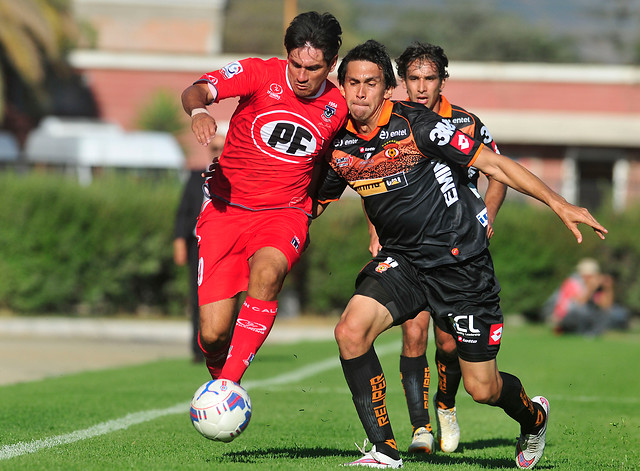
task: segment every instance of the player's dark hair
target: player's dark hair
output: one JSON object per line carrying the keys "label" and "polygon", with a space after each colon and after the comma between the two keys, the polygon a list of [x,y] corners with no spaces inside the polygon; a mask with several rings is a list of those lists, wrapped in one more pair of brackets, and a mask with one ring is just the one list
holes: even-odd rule
{"label": "player's dark hair", "polygon": [[449,77],[447,69],[448,65],[448,59],[442,47],[428,43],[424,43],[416,41],[409,45],[405,50],[396,60],[398,76],[405,80],[407,70],[410,64],[416,60],[421,61],[432,62],[436,67],[440,79],[443,80]]}
{"label": "player's dark hair", "polygon": [[338,69],[338,81],[340,85],[345,85],[346,69],[349,62],[354,61],[366,61],[371,62],[379,66],[383,73],[385,84],[385,88],[393,88],[397,86],[396,78],[393,69],[392,63],[384,45],[374,40],[370,39],[364,43],[357,46],[350,50],[342,60]]}
{"label": "player's dark hair", "polygon": [[336,18],[330,13],[325,13],[321,14],[315,11],[298,14],[292,21],[285,32],[284,41],[285,48],[288,54],[293,50],[307,45],[322,51],[326,63],[330,64],[333,59],[337,57],[342,41],[341,35],[342,31],[340,24]]}

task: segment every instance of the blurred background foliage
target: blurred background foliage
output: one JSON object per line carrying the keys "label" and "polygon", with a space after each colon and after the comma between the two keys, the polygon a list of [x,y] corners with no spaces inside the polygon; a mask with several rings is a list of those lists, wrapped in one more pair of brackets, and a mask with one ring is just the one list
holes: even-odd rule
{"label": "blurred background foliage", "polygon": [[[469,0],[396,0],[392,2],[381,0],[297,0],[298,11],[318,10],[331,12],[339,19],[344,30],[343,52],[372,37],[385,44],[393,57],[399,55],[410,42],[416,40],[431,42],[442,46],[451,60],[466,61],[571,62],[640,64],[640,0],[612,0],[605,2],[598,0],[538,0],[534,2],[503,0],[487,0],[480,2]],[[283,0],[228,0],[224,35],[224,52],[255,53],[267,55],[282,54],[282,37],[274,33],[282,30]]]}
{"label": "blurred background foliage", "polygon": [[[188,295],[185,267],[175,267],[171,251],[173,220],[181,185],[177,178],[145,178],[108,174],[95,179],[91,186],[81,187],[69,178],[57,174],[21,175],[6,172],[0,175],[0,283],[0,309],[23,313],[52,313],[86,315],[110,315],[124,312],[184,316]],[[502,286],[502,304],[505,314],[520,313],[536,320],[537,311],[582,257],[592,256],[599,260],[604,270],[616,275],[620,302],[640,313],[640,248],[636,241],[640,226],[640,206],[618,215],[603,207],[596,217],[612,232],[604,242],[583,226],[584,243],[578,245],[572,235],[547,207],[507,200],[498,217],[491,249],[497,274]],[[287,278],[285,288],[299,295],[302,312],[329,315],[340,313],[353,293],[355,276],[369,259],[368,234],[359,198],[344,198],[330,206],[311,226],[311,244],[302,260]]]}

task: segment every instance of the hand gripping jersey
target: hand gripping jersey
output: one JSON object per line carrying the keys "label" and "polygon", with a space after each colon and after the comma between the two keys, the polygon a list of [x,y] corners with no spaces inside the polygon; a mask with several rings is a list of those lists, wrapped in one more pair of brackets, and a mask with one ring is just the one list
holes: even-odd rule
{"label": "hand gripping jersey", "polygon": [[[456,105],[452,105],[442,94],[441,99],[440,108],[438,114],[443,117],[448,118],[458,129],[488,146],[496,153],[500,153],[498,147],[486,126],[480,120],[477,116],[469,112],[463,108]],[[469,179],[473,184],[477,186],[478,174],[478,170],[474,167],[469,167],[468,174]]]}
{"label": "hand gripping jersey", "polygon": [[489,245],[486,235],[487,212],[482,198],[468,179],[467,172],[484,145],[458,130],[450,120],[442,117],[420,104],[405,102],[387,102],[376,129],[369,136],[359,135],[351,122],[339,132],[333,142],[333,150],[329,157],[330,169],[318,193],[318,201],[326,202],[338,199],[348,184],[364,199],[365,209],[378,234],[385,251],[400,251],[417,265],[425,268],[460,262],[480,253]]}
{"label": "hand gripping jersey", "polygon": [[210,182],[211,195],[232,204],[258,210],[265,209],[294,207],[310,213],[311,201],[308,190],[314,164],[320,155],[326,151],[334,135],[344,123],[347,113],[346,103],[336,86],[326,80],[316,95],[309,98],[297,98],[288,81],[286,72],[287,62],[276,58],[265,60],[250,58],[228,64],[220,70],[205,74],[197,82],[207,82],[214,96],[214,102],[230,97],[240,97],[239,104],[232,117],[223,152],[219,160],[219,166]]}

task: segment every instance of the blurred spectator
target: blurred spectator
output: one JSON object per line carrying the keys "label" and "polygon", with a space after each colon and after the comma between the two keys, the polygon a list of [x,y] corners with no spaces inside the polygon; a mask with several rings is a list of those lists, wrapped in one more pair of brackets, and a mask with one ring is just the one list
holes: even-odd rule
{"label": "blurred spectator", "polygon": [[584,258],[577,265],[576,272],[564,281],[559,289],[554,295],[553,310],[551,314],[551,319],[556,333],[575,333],[594,336],[600,334],[609,329],[616,329],[623,330],[628,328],[629,314],[627,309],[615,303],[614,277],[608,274],[601,273],[598,262],[590,258]]}
{"label": "blurred spectator", "polygon": [[197,363],[204,361],[203,353],[198,344],[199,316],[198,288],[197,284],[198,268],[198,246],[195,231],[196,224],[204,198],[203,189],[204,178],[202,174],[211,162],[219,157],[224,146],[225,136],[220,130],[214,137],[208,147],[212,154],[205,154],[204,158],[192,159],[189,163],[189,176],[184,188],[175,219],[173,248],[174,262],[180,266],[188,264],[189,270],[190,305],[192,329],[192,339],[191,346],[193,354],[193,361]]}

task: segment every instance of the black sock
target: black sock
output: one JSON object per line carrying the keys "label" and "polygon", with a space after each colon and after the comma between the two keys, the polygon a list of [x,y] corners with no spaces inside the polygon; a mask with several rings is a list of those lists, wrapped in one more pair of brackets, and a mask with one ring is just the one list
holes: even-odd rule
{"label": "black sock", "polygon": [[537,433],[543,425],[545,416],[545,412],[539,404],[533,403],[526,393],[519,379],[508,373],[500,372],[503,382],[503,387],[498,401],[493,405],[502,408],[506,413],[520,424],[521,432],[525,434]]}
{"label": "black sock", "polygon": [[428,409],[430,376],[428,362],[425,354],[418,357],[410,357],[400,356],[400,367],[401,379],[407,403],[411,423],[413,427],[413,431],[420,427],[426,427],[428,431],[432,431]]}
{"label": "black sock", "polygon": [[448,409],[455,407],[455,398],[459,385],[462,376],[459,362],[457,354],[448,354],[437,350],[435,358],[438,370],[438,390],[436,396],[439,408]]}
{"label": "black sock", "polygon": [[387,412],[385,399],[386,393],[386,381],[377,355],[373,347],[362,356],[348,360],[340,359],[347,384],[352,394],[352,397],[356,410],[370,442],[376,446],[376,450],[389,456],[393,459],[399,459],[399,454]]}

